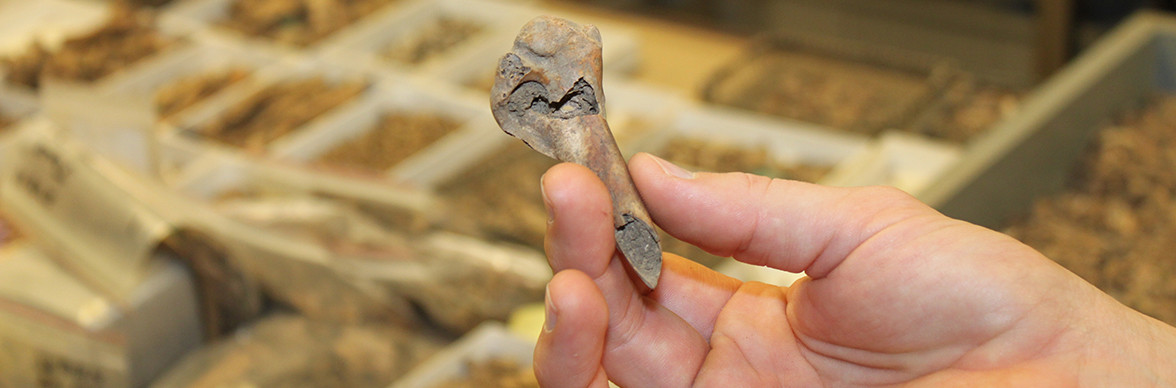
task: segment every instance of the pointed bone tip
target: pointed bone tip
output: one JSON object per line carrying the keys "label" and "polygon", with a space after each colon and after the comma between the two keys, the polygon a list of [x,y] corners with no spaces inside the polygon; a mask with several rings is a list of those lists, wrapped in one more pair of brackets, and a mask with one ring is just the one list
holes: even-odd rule
{"label": "pointed bone tip", "polygon": [[659,265],[654,271],[644,272],[638,271],[638,276],[647,287],[651,290],[656,289],[660,277],[661,269]]}
{"label": "pointed bone tip", "polygon": [[658,250],[646,249],[636,249],[622,246],[621,250],[625,257],[632,271],[649,290],[656,289],[662,270],[662,257],[659,245],[654,245]]}
{"label": "pointed bone tip", "polygon": [[629,265],[645,285],[652,289],[656,287],[662,268],[662,253],[659,239],[653,227],[641,219],[625,215],[626,223],[616,230],[616,240],[620,250],[627,260]]}

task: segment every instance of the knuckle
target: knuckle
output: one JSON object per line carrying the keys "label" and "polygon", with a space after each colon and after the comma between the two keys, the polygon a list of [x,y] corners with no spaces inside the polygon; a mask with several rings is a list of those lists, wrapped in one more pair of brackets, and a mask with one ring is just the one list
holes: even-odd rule
{"label": "knuckle", "polygon": [[869,187],[855,188],[854,197],[867,203],[888,207],[906,207],[921,203],[918,200],[907,192],[891,186],[869,186]]}
{"label": "knuckle", "polygon": [[748,193],[755,194],[762,197],[767,195],[774,179],[763,176],[742,172],[736,172],[744,181]]}

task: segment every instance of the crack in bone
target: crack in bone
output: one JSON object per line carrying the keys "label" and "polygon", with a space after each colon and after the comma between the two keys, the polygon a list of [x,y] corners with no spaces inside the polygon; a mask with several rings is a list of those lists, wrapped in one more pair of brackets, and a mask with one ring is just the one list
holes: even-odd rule
{"label": "crack in bone", "polygon": [[507,107],[511,113],[520,116],[528,112],[534,113],[560,119],[567,119],[578,116],[599,114],[599,105],[596,98],[595,90],[581,77],[566,94],[556,101],[552,101],[544,86],[536,81],[522,82],[508,98]]}

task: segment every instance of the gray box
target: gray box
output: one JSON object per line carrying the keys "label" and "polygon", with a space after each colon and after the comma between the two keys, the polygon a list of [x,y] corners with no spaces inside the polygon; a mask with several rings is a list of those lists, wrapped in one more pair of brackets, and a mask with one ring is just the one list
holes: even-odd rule
{"label": "gray box", "polygon": [[971,142],[961,162],[951,168],[931,187],[920,195],[920,199],[948,215],[992,228],[1001,227],[1010,217],[1026,212],[1035,198],[1060,191],[1083,151],[1098,130],[1110,124],[1115,115],[1127,111],[1159,92],[1176,90],[1176,17],[1144,12],[1134,16],[1114,30],[1068,66],[1026,97],[1020,110]]}
{"label": "gray box", "polygon": [[139,387],[144,386],[187,352],[196,348],[201,343],[201,333],[193,285],[186,269],[170,256],[156,255],[152,269],[131,295],[128,305],[120,305],[83,284],[26,241],[19,241],[0,248],[0,387],[47,386]]}

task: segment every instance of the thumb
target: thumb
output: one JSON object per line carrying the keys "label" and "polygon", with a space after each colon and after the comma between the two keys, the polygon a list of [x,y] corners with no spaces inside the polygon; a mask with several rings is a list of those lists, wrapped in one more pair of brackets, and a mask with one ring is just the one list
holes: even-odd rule
{"label": "thumb", "polygon": [[608,386],[608,379],[603,367],[603,355],[608,319],[608,311],[604,297],[591,278],[578,270],[565,270],[557,273],[549,283],[545,297],[546,319],[534,352],[534,371],[541,387],[578,387],[603,388]]}

